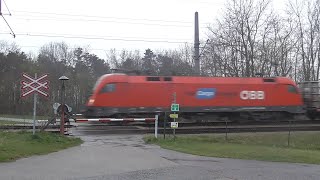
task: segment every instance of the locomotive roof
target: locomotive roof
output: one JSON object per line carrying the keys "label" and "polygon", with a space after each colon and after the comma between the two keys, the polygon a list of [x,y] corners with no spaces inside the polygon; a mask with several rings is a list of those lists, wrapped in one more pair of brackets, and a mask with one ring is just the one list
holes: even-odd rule
{"label": "locomotive roof", "polygon": [[137,83],[150,82],[157,82],[161,81],[165,82],[184,83],[195,83],[193,82],[202,83],[206,83],[211,82],[209,83],[226,84],[254,84],[269,83],[290,84],[295,84],[295,82],[289,78],[285,77],[275,77],[271,78],[255,77],[203,77],[197,76],[199,77],[193,76],[133,76],[120,73],[114,73],[112,74],[107,74],[102,76],[101,79],[105,79],[107,78],[115,82],[119,81],[124,82],[133,82]]}

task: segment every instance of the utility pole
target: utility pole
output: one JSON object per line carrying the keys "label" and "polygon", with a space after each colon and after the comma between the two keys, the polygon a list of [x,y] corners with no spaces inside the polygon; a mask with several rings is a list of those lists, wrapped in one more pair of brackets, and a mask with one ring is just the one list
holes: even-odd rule
{"label": "utility pole", "polygon": [[2,5],[2,0],[0,0],[0,14],[2,17],[2,8],[1,3]]}
{"label": "utility pole", "polygon": [[195,12],[195,37],[194,41],[195,55],[194,54],[195,62],[195,69],[196,75],[200,75],[200,61],[199,48],[200,44],[199,39],[199,27],[198,16],[198,12]]}
{"label": "utility pole", "polygon": [[[6,20],[4,16],[3,17],[2,8],[2,0],[0,0],[0,16],[2,16],[2,17],[8,26],[11,31],[10,35],[11,33],[15,39],[16,36],[8,22]],[[11,15],[11,13],[8,8],[5,2],[4,3],[4,4],[9,12],[10,17]]]}

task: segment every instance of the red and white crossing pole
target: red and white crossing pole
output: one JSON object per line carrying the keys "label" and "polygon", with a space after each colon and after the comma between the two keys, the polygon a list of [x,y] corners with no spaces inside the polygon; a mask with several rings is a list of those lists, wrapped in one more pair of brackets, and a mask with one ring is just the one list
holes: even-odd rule
{"label": "red and white crossing pole", "polygon": [[69,78],[65,76],[61,76],[59,79],[61,82],[62,80],[61,95],[61,111],[60,126],[60,134],[63,135],[64,135],[64,100],[65,88],[64,81],[70,80],[69,79]]}

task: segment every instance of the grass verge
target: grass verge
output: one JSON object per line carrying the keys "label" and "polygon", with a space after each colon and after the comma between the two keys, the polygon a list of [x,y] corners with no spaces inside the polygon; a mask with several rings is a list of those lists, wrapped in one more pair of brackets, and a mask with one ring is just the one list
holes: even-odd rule
{"label": "grass verge", "polygon": [[46,154],[64,149],[70,147],[78,145],[82,143],[82,141],[80,138],[66,137],[59,134],[50,133],[46,132],[38,132],[34,135],[30,132],[8,132],[0,131],[0,162],[4,162],[11,161],[21,158],[26,157],[33,155],[39,155]]}
{"label": "grass verge", "polygon": [[144,137],[145,142],[159,145],[163,148],[174,150],[195,155],[215,157],[228,158],[245,159],[269,161],[284,162],[306,163],[313,164],[320,164],[320,132],[295,132],[291,134],[290,141],[290,146],[288,146],[288,133],[280,133],[244,133],[228,134],[228,139],[226,140],[224,134],[191,135],[181,135],[177,136],[175,141],[172,137],[166,139],[160,138],[156,139],[150,135]]}

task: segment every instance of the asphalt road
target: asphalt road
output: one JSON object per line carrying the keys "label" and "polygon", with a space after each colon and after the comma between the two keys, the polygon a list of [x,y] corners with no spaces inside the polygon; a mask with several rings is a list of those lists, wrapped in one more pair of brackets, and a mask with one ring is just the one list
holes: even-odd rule
{"label": "asphalt road", "polygon": [[0,180],[58,180],[62,179],[75,180],[133,180],[137,179],[142,180],[152,179],[163,180],[179,179],[186,180],[243,180],[276,180],[280,179],[289,180],[308,180],[319,179],[320,175],[320,165],[315,165],[299,164],[279,163],[256,161],[227,159],[221,158],[212,158],[190,155],[162,149],[157,146],[144,144],[142,139],[142,135],[83,135],[77,134],[85,141],[81,146],[75,147],[46,155],[38,156],[17,160],[16,162],[4,163],[0,163]]}

